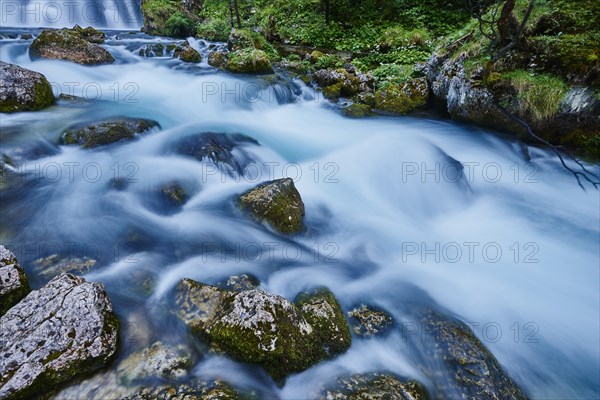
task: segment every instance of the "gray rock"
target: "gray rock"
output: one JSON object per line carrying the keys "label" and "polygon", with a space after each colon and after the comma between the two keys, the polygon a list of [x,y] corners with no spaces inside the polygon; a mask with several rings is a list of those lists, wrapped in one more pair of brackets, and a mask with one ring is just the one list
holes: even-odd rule
{"label": "gray rock", "polygon": [[160,128],[158,122],[152,120],[121,117],[111,119],[97,122],[90,124],[78,124],[67,129],[63,136],[63,141],[65,144],[72,145],[78,144],[85,148],[92,148],[122,141],[131,140],[141,135],[154,128]]}
{"label": "gray rock", "polygon": [[220,382],[216,382],[212,384],[200,383],[184,384],[177,386],[170,386],[166,385],[142,389],[141,391],[134,395],[120,400],[191,400],[195,399],[208,400],[237,400],[241,398],[235,389],[224,383]]}
{"label": "gray rock", "polygon": [[4,315],[8,310],[16,304],[29,293],[29,287],[27,278],[23,270],[19,264],[14,254],[4,246],[0,245],[0,316]]}
{"label": "gray rock", "polygon": [[241,209],[249,213],[258,221],[265,222],[281,233],[288,234],[298,233],[304,229],[303,219],[305,214],[304,204],[299,193],[296,188],[292,179],[286,178],[264,183],[249,191],[241,195],[239,199],[239,204]]}
{"label": "gray rock", "polygon": [[227,60],[227,54],[226,52],[218,51],[214,51],[209,54],[208,60],[208,64],[216,68],[220,68],[224,66],[226,64]]}
{"label": "gray rock", "polygon": [[105,49],[96,43],[91,42],[100,40],[99,37],[93,35],[87,36],[81,30],[64,28],[59,30],[44,30],[32,43],[29,48],[29,54],[32,59],[38,59],[42,58],[49,59],[64,60],[86,65],[110,64],[115,61],[112,55]]}
{"label": "gray rock", "polygon": [[442,376],[437,375],[431,378],[440,398],[466,398],[495,400],[508,399],[525,399],[525,396],[514,382],[504,371],[496,359],[477,338],[468,326],[461,322],[445,316],[429,309],[421,320],[422,333],[419,338],[425,351],[423,358],[431,366],[425,366],[424,370],[427,375],[431,371],[440,370],[439,363],[444,363]]}
{"label": "gray rock", "polygon": [[370,336],[384,334],[391,326],[393,321],[390,315],[383,311],[374,309],[363,304],[361,307],[352,310],[347,314],[351,319],[351,324],[354,332],[360,336]]}
{"label": "gray rock", "polygon": [[[341,343],[340,339],[346,331],[349,340],[348,328],[335,298],[324,305],[321,297],[308,295],[304,302],[297,306],[283,297],[256,289],[238,292],[231,292],[185,279],[177,286],[175,299],[178,309],[177,314],[191,329],[195,334],[208,341],[214,350],[225,352],[232,357],[244,362],[259,363],[276,381],[281,381],[290,374],[302,371],[330,356],[347,350],[350,342]],[[314,326],[308,321],[313,321]]]}
{"label": "gray rock", "polygon": [[20,398],[44,392],[78,375],[88,373],[107,364],[115,354],[117,345],[118,323],[114,315],[111,303],[102,284],[88,282],[72,275],[65,274],[57,277],[42,288],[32,292],[0,318],[0,355],[0,398]]}
{"label": "gray rock", "polygon": [[183,345],[172,346],[166,345],[161,342],[155,342],[151,346],[133,354],[121,362],[117,368],[117,373],[121,382],[133,382],[138,381],[152,377],[159,378],[178,379],[184,377],[188,372],[192,365],[191,349]]}
{"label": "gray rock", "polygon": [[18,66],[0,61],[0,112],[8,113],[26,111],[37,111],[52,105],[55,101],[51,86],[44,75]]}
{"label": "gray rock", "polygon": [[429,398],[423,386],[414,380],[401,379],[390,374],[384,373],[371,373],[373,374],[355,375],[348,377],[340,378],[337,383],[323,392],[321,396],[321,400],[385,400],[389,399],[398,400],[425,400]]}

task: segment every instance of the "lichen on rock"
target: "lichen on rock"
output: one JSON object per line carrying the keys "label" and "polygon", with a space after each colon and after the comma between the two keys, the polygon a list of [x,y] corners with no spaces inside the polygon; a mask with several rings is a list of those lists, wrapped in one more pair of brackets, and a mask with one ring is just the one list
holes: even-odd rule
{"label": "lichen on rock", "polygon": [[35,111],[43,109],[53,104],[55,100],[50,84],[44,75],[18,66],[0,61],[0,112],[4,112],[8,113],[26,111]]}
{"label": "lichen on rock", "polygon": [[19,264],[14,254],[2,245],[0,245],[0,316],[4,315],[8,310],[16,304],[30,292],[28,280],[23,269]]}
{"label": "lichen on rock", "polygon": [[29,48],[29,54],[32,59],[38,59],[42,58],[69,61],[81,64],[88,65],[110,64],[115,61],[113,56],[105,49],[98,44],[99,36],[77,28],[71,29],[65,28],[57,30],[49,29],[42,32],[32,43]]}
{"label": "lichen on rock", "polygon": [[248,212],[256,219],[267,223],[280,232],[286,234],[292,234],[300,232],[304,229],[303,219],[305,214],[304,204],[299,193],[295,187],[293,180],[289,178],[266,182],[247,192],[241,195],[239,199],[239,205],[242,210]]}
{"label": "lichen on rock", "polygon": [[98,283],[88,283],[83,279],[65,273],[55,278],[42,288],[32,292],[0,318],[0,346],[3,350],[0,360],[0,397],[10,399],[47,392],[51,388],[76,376],[93,371],[107,364],[115,354],[117,345],[118,322],[113,313],[112,305],[102,284]]}

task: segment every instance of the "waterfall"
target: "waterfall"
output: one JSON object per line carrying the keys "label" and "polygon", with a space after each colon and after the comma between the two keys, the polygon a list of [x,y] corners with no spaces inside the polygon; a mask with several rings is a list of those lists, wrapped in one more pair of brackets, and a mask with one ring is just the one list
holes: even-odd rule
{"label": "waterfall", "polygon": [[56,28],[71,27],[77,24],[84,27],[90,26],[107,29],[139,29],[143,23],[141,13],[140,0],[0,0],[0,24],[4,27],[51,27]]}

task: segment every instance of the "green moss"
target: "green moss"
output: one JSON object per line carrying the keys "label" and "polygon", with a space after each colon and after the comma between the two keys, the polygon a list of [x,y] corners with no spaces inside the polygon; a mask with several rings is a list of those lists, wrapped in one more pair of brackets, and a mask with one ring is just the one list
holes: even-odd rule
{"label": "green moss", "polygon": [[179,57],[182,61],[192,63],[197,63],[201,62],[202,58],[200,53],[190,46],[185,46],[179,55]]}
{"label": "green moss", "polygon": [[510,84],[515,90],[517,94],[517,98],[518,110],[521,115],[529,115],[533,120],[540,121],[550,119],[559,111],[560,104],[568,90],[568,86],[560,78],[553,76],[544,74],[538,75],[526,71],[518,70],[502,74],[502,78]]}
{"label": "green moss", "polygon": [[336,55],[331,55],[321,55],[316,57],[315,64],[315,69],[341,68],[344,66],[344,60],[340,57]]}
{"label": "green moss", "polygon": [[370,106],[365,104],[353,103],[353,104],[343,109],[342,108],[342,113],[346,116],[352,118],[362,118],[370,116],[373,114]]}
{"label": "green moss", "polygon": [[302,312],[303,316],[312,326],[315,334],[330,356],[340,354],[348,350],[351,344],[351,334],[340,306],[332,292],[326,288],[322,288],[309,293],[303,293],[298,296],[296,303]]}
{"label": "green moss", "polygon": [[414,110],[425,106],[428,101],[428,88],[425,78],[420,78],[409,81],[403,84],[395,85],[389,85],[384,89],[377,90],[375,96],[375,105],[376,109],[386,112],[397,114],[406,114]]}
{"label": "green moss", "polygon": [[341,82],[339,83],[322,88],[322,92],[325,97],[331,99],[336,99],[340,97],[343,84]]}
{"label": "green moss", "polygon": [[267,55],[264,51],[251,48],[240,50],[229,53],[227,62],[225,67],[228,71],[236,73],[262,73],[269,74],[274,72],[270,61]]}
{"label": "green moss", "polygon": [[212,41],[227,41],[230,31],[231,31],[231,27],[227,21],[217,18],[210,18],[205,20],[201,23],[197,25],[196,33],[197,37]]}

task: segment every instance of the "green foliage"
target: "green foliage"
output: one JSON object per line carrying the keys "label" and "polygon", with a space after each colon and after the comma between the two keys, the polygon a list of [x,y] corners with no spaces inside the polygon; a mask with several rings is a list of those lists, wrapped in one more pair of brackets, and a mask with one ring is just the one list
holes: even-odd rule
{"label": "green foliage", "polygon": [[502,78],[508,81],[511,86],[516,90],[519,112],[523,115],[529,115],[535,120],[540,121],[552,118],[558,112],[560,104],[568,90],[568,86],[559,78],[551,75],[543,74],[538,75],[522,70],[516,70],[502,74]]}
{"label": "green foliage", "polygon": [[414,72],[414,65],[383,64],[371,72],[378,87],[384,88],[391,84],[397,84],[405,82],[409,80],[413,77],[415,71]]}
{"label": "green foliage", "polygon": [[205,20],[200,24],[197,27],[196,35],[201,38],[213,41],[226,41],[231,30],[229,23],[221,19],[215,18],[210,18]]}
{"label": "green foliage", "polygon": [[183,13],[177,12],[170,17],[166,22],[164,27],[164,31],[165,35],[172,37],[185,37],[192,36],[196,33],[196,29],[193,22],[188,19]]}
{"label": "green foliage", "polygon": [[339,56],[333,55],[324,55],[318,58],[317,62],[315,64],[315,68],[318,69],[337,68],[341,68],[344,66],[344,62]]}

